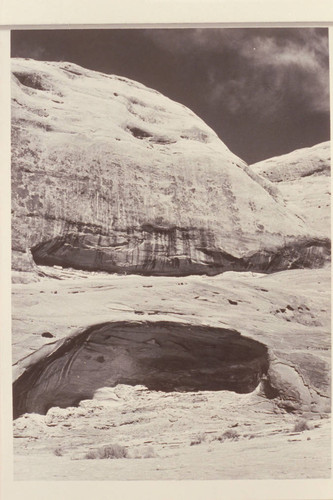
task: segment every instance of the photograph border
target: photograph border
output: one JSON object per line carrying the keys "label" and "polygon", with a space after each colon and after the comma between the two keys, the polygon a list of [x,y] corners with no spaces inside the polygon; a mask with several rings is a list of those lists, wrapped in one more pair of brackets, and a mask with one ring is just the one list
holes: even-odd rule
{"label": "photograph border", "polygon": [[[11,239],[10,218],[10,80],[9,72],[10,56],[10,29],[44,28],[55,29],[135,27],[255,27],[271,27],[275,26],[300,27],[329,27],[330,79],[330,88],[332,97],[333,63],[332,59],[333,45],[333,5],[332,1],[295,0],[291,3],[283,1],[239,0],[226,2],[210,1],[207,9],[207,2],[187,0],[166,2],[161,0],[138,2],[127,0],[121,2],[98,0],[93,2],[72,0],[69,6],[54,0],[45,2],[37,1],[7,0],[2,2],[0,14],[0,63],[2,68],[0,81],[1,111],[0,186],[1,206],[0,237],[1,241],[0,252],[2,267],[0,275],[0,288],[2,323],[0,344],[1,354],[1,484],[3,499],[8,500],[21,498],[38,500],[46,498],[50,500],[99,497],[109,495],[114,499],[156,499],[161,500],[194,499],[261,500],[311,500],[332,499],[333,480],[280,480],[134,481],[30,481],[13,481],[12,405],[11,388],[11,302],[10,243]],[[103,5],[103,12],[96,12]],[[150,7],[152,12],[146,12]]]}

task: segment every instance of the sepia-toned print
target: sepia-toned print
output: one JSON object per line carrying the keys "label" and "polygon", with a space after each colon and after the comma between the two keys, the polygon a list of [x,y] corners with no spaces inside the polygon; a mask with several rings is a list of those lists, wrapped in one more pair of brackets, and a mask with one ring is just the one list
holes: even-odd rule
{"label": "sepia-toned print", "polygon": [[331,354],[330,349],[330,139],[328,30],[321,28],[155,28],[147,29],[116,29],[16,30],[11,31],[12,310],[14,480],[122,480],[316,479],[330,477]]}

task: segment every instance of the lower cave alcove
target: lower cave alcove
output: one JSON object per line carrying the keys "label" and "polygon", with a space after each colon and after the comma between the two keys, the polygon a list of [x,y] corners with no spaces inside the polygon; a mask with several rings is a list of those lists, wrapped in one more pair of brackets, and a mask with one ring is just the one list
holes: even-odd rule
{"label": "lower cave alcove", "polygon": [[175,391],[228,390],[240,393],[251,393],[258,385],[262,377],[268,370],[268,356],[267,347],[259,342],[243,336],[236,330],[164,321],[156,322],[110,322],[92,326],[83,331],[48,345],[48,351],[34,359],[13,385],[14,419],[26,412],[45,414],[49,408],[56,406],[60,407],[77,406],[81,400],[92,398],[97,389],[107,386],[112,387],[118,384],[143,385],[149,389],[167,392]]}

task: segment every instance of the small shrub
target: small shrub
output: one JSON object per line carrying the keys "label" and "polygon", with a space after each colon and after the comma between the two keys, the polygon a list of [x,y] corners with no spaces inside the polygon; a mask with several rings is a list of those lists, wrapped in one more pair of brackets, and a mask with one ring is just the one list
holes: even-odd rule
{"label": "small shrub", "polygon": [[293,431],[296,432],[302,432],[306,430],[310,430],[310,428],[308,422],[304,419],[300,420],[299,420],[295,423]]}
{"label": "small shrub", "polygon": [[59,447],[58,447],[54,450],[54,454],[57,456],[63,456],[63,452],[61,448]]}
{"label": "small shrub", "polygon": [[125,447],[121,445],[115,444],[109,444],[111,445],[106,445],[94,450],[90,450],[85,456],[86,459],[115,459],[126,458],[128,457],[128,453]]}
{"label": "small shrub", "polygon": [[87,459],[96,459],[101,458],[98,455],[98,451],[96,450],[91,450],[87,452],[84,458]]}
{"label": "small shrub", "polygon": [[197,445],[201,444],[201,443],[206,441],[206,435],[204,433],[200,433],[191,441],[190,446]]}
{"label": "small shrub", "polygon": [[223,442],[227,440],[237,441],[239,439],[239,435],[237,431],[234,429],[227,429],[222,435],[218,437],[217,438],[218,441]]}

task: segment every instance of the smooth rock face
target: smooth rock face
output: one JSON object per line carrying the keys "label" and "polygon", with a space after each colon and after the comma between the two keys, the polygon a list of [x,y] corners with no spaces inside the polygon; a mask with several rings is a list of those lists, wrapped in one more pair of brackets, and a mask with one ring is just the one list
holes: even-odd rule
{"label": "smooth rock face", "polygon": [[282,156],[276,157],[251,165],[253,171],[274,183],[278,188],[288,207],[295,213],[304,219],[308,227],[315,229],[320,232],[323,236],[330,237],[331,195],[331,180],[330,173],[331,155],[330,142],[325,142],[309,148],[304,148]]}
{"label": "smooth rock face", "polygon": [[229,270],[278,270],[294,267],[321,266],[328,258],[330,251],[328,242],[313,229],[309,232],[302,220],[285,207],[273,185],[249,169],[243,161],[231,153],[211,129],[187,108],[134,81],[87,70],[72,64],[17,59],[12,61],[12,225],[13,269],[23,271],[32,269],[30,250],[37,263],[69,266],[81,269],[166,275],[213,274]]}

